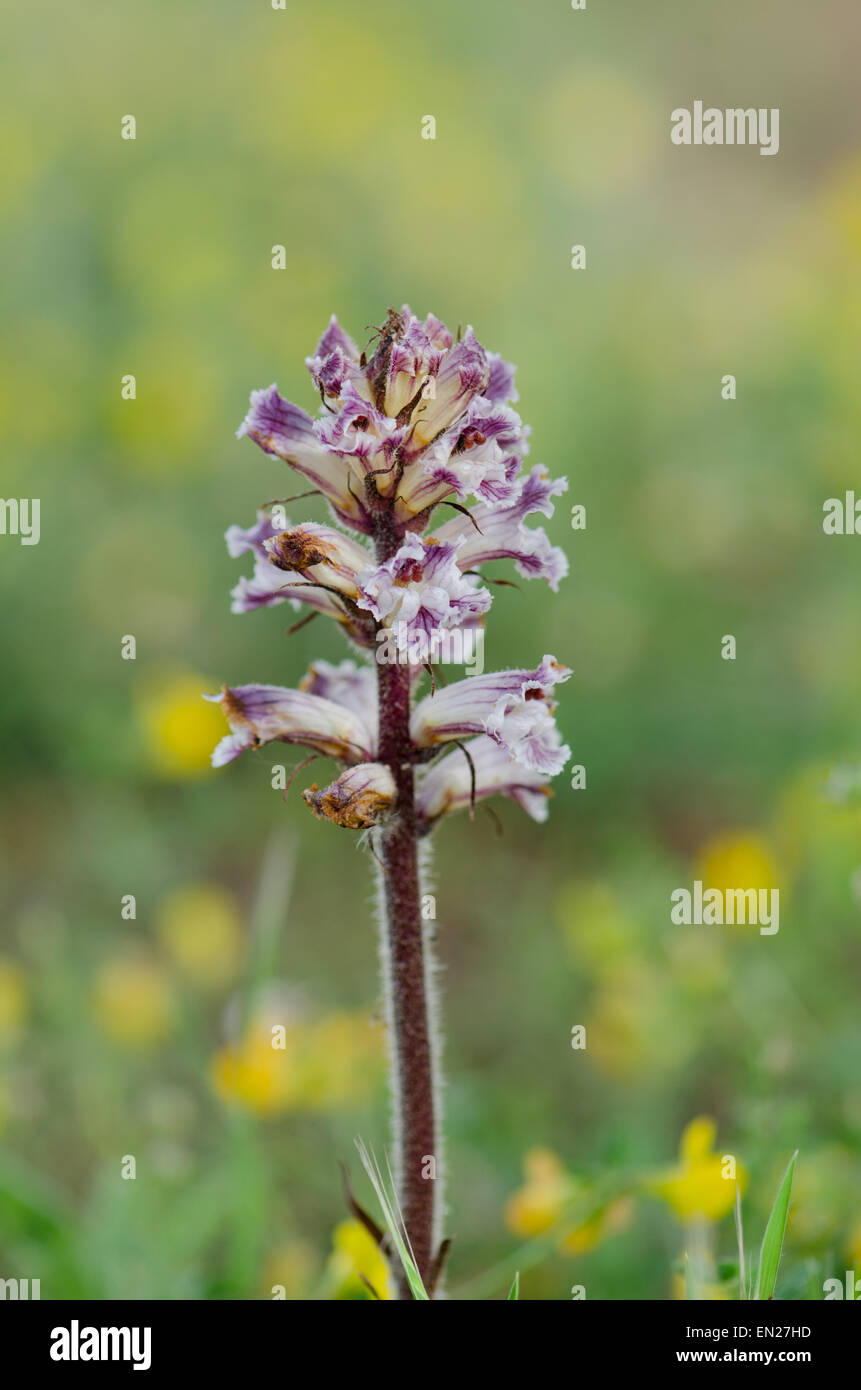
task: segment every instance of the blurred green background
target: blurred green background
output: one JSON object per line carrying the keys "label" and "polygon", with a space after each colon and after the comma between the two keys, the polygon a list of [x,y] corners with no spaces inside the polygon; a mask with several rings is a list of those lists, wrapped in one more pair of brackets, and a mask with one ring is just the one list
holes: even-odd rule
{"label": "blurred green background", "polygon": [[[519,410],[533,428],[531,457],[571,480],[549,531],[571,556],[571,574],[556,597],[542,583],[498,591],[487,633],[487,666],[533,664],[548,650],[575,668],[558,713],[588,789],[559,780],[546,828],[502,804],[503,838],[486,815],[445,825],[436,838],[438,941],[444,969],[452,1297],[501,1297],[519,1267],[524,1298],[665,1298],[679,1295],[678,1259],[695,1229],[716,1258],[733,1254],[732,1216],[683,1186],[712,1180],[709,1157],[671,1177],[683,1129],[698,1116],[714,1117],[716,1154],[734,1153],[750,1176],[744,1207],[754,1245],[790,1151],[801,1150],[780,1293],[820,1297],[823,1278],[861,1265],[861,842],[857,538],[822,535],[822,502],[858,484],[861,167],[853,0],[568,5],[566,0],[288,3],[49,2],[7,10],[1,60],[3,497],[41,497],[41,544],[0,537],[3,613],[0,1007],[0,1276],[40,1278],[42,1297],[155,1298],[366,1297],[358,1272],[383,1280],[345,1216],[337,1160],[371,1202],[352,1145],[357,1132],[380,1153],[389,1141],[369,863],[350,839],[270,788],[271,749],[214,774],[206,759],[224,724],[197,694],[226,682],[296,683],[313,657],[345,655],[338,634],[321,621],[287,640],[283,609],[232,617],[228,590],[249,564],[228,559],[222,533],[268,499],[301,490],[293,474],[235,436],[251,388],[269,385],[314,410],[304,361],[333,311],[361,343],[392,303],[474,326],[480,341],[518,364]],[[781,932],[671,926],[669,893],[699,877],[780,886]],[[780,107],[780,152],[671,146],[668,113],[699,98],[707,104]],[[270,1017],[289,1021],[287,1051],[276,1058],[259,1036]],[[587,506],[585,532],[567,526],[571,504]],[[724,633],[737,637],[737,661],[719,659]],[[738,400],[721,400],[723,374],[737,376]],[[123,374],[136,375],[137,400],[120,399]],[[136,142],[119,138],[123,115],[136,116]],[[137,660],[120,660],[123,635],[136,636]],[[419,138],[423,115],[436,116],[437,140]],[[569,267],[575,243],[587,246],[587,269]],[[576,1023],[587,1026],[586,1051],[569,1046]],[[269,265],[276,243],[287,247],[287,271]],[[291,514],[324,519],[316,500]]]}

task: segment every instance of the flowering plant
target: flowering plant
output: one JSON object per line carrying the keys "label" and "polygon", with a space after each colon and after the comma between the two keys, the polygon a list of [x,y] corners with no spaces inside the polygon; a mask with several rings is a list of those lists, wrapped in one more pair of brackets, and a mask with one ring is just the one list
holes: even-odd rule
{"label": "flowering plant", "polygon": [[[313,664],[297,690],[268,685],[227,686],[207,698],[219,702],[231,729],[212,754],[215,767],[274,740],[294,744],[335,759],[343,770],[328,787],[308,787],[303,796],[316,816],[368,834],[380,867],[384,982],[395,1116],[396,1186],[402,1233],[423,1284],[432,1296],[442,1267],[438,1046],[431,947],[420,908],[426,837],[443,816],[497,793],[515,800],[538,822],[547,817],[548,782],[570,757],[554,721],[553,688],[572,674],[548,655],[536,667],[476,675],[438,688],[432,657],[445,633],[479,629],[492,603],[480,571],[487,562],[510,557],[523,577],[541,577],[556,589],[568,562],[542,529],[524,524],[535,511],[549,516],[566,480],[551,480],[542,465],[523,471],[529,433],[511,404],[517,399],[512,365],[481,347],[470,328],[456,338],[431,314],[422,322],[405,307],[390,314],[362,353],[333,317],[307,365],[321,399],[317,418],[281,398],[275,385],[252,393],[250,409],[238,432],[294,468],[329,505],[332,522],[290,525],[280,508],[259,511],[251,529],[231,527],[225,536],[231,555],[253,554],[254,571],[233,589],[234,612],[286,603],[339,622],[358,659]],[[399,1277],[400,1296],[409,1297],[408,1283]],[[431,689],[418,698],[426,675]],[[455,514],[440,521],[443,505]]]}

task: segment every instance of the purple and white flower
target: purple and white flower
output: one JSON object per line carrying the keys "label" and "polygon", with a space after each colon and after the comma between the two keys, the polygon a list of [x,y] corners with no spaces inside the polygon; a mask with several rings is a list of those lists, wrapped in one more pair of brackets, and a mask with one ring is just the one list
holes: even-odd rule
{"label": "purple and white flower", "polygon": [[567,489],[566,479],[551,480],[540,464],[520,484],[515,498],[501,506],[481,502],[470,511],[470,519],[459,515],[444,524],[434,533],[441,542],[460,543],[459,562],[466,568],[474,569],[490,561],[507,558],[514,559],[517,571],[526,578],[543,577],[555,592],[561,579],[568,574],[568,558],[560,547],[552,545],[544,529],[527,527],[523,519],[533,511],[540,511],[549,516],[553,511],[552,498]]}
{"label": "purple and white flower", "polygon": [[506,796],[519,804],[533,820],[541,822],[547,819],[549,798],[552,794],[545,774],[527,767],[513,759],[501,745],[487,736],[479,736],[464,744],[468,759],[461,749],[454,749],[439,761],[422,771],[416,793],[416,812],[425,831],[431,828],[443,815],[469,807],[475,802],[496,794]]}
{"label": "purple and white flower", "polygon": [[373,759],[376,740],[366,722],[352,710],[334,701],[303,691],[276,686],[251,684],[232,688],[224,686],[219,694],[204,695],[205,699],[220,704],[231,731],[217,746],[212,756],[212,766],[220,767],[236,759],[243,752],[276,741],[303,745],[351,764]]}
{"label": "purple and white flower", "polygon": [[546,655],[536,670],[513,670],[472,677],[445,687],[424,698],[414,709],[411,720],[411,735],[417,747],[426,748],[484,733],[524,767],[549,776],[557,775],[570,757],[570,750],[563,742],[553,717],[552,691],[555,685],[569,679],[572,672]]}
{"label": "purple and white flower", "polygon": [[489,591],[463,575],[458,560],[458,546],[441,544],[410,534],[392,558],[379,567],[367,569],[359,580],[358,606],[368,610],[382,626],[395,631],[398,649],[406,650],[414,633],[422,633],[429,638],[442,631],[473,623],[491,607],[492,598]]}

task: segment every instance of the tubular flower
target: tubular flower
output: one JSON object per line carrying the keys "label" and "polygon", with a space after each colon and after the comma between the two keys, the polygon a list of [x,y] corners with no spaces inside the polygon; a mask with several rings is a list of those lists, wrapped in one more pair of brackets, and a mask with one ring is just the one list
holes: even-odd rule
{"label": "tubular flower", "polygon": [[213,754],[213,766],[221,766],[235,759],[244,751],[274,741],[302,744],[322,753],[351,762],[362,761],[372,753],[372,736],[364,722],[345,706],[313,694],[269,685],[248,685],[234,688],[223,687],[221,693],[203,697],[220,704],[232,731],[220,742]]}
{"label": "tubular flower", "polygon": [[414,741],[421,748],[478,734],[486,734],[524,768],[552,776],[560,771],[570,756],[570,749],[563,744],[552,716],[554,706],[550,696],[553,686],[568,679],[572,673],[547,655],[535,671],[515,670],[473,677],[446,687],[423,699],[412,713],[411,730]]}
{"label": "tubular flower", "polygon": [[319,818],[328,819],[340,826],[352,829],[366,829],[377,824],[395,800],[396,788],[392,774],[386,766],[378,763],[363,763],[346,771],[333,783],[321,791],[315,785],[303,792],[304,800]]}

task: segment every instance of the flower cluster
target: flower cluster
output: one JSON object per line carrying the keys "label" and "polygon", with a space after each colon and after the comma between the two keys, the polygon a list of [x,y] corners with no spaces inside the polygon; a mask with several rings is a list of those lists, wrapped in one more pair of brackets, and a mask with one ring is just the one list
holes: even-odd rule
{"label": "flower cluster", "polygon": [[[568,563],[543,529],[525,524],[532,512],[549,516],[566,480],[551,480],[543,466],[524,469],[529,434],[513,407],[516,397],[513,366],[481,347],[470,328],[456,339],[434,315],[421,321],[406,308],[390,312],[367,352],[361,352],[333,317],[307,365],[322,401],[316,418],[280,397],[275,385],[252,393],[249,411],[238,432],[288,464],[330,505],[331,522],[291,525],[279,504],[271,513],[261,509],[252,528],[231,527],[225,535],[230,555],[252,554],[255,568],[233,590],[233,612],[284,603],[339,622],[360,660],[314,663],[298,689],[241,684],[205,698],[219,702],[231,730],[212,754],[215,767],[273,740],[296,744],[338,760],[345,770],[331,786],[304,793],[312,811],[345,827],[363,829],[381,822],[397,802],[393,759],[382,755],[376,679],[383,659],[407,665],[411,698],[417,695],[430,644],[442,633],[481,627],[492,600],[480,571],[490,560],[511,559],[522,576],[543,578],[555,591]],[[545,819],[550,779],[570,757],[553,719],[553,688],[571,673],[547,655],[535,668],[474,675],[410,701],[409,746],[398,751],[419,769],[415,798],[416,825],[423,834],[446,813],[498,792],[514,799],[536,820]]]}

